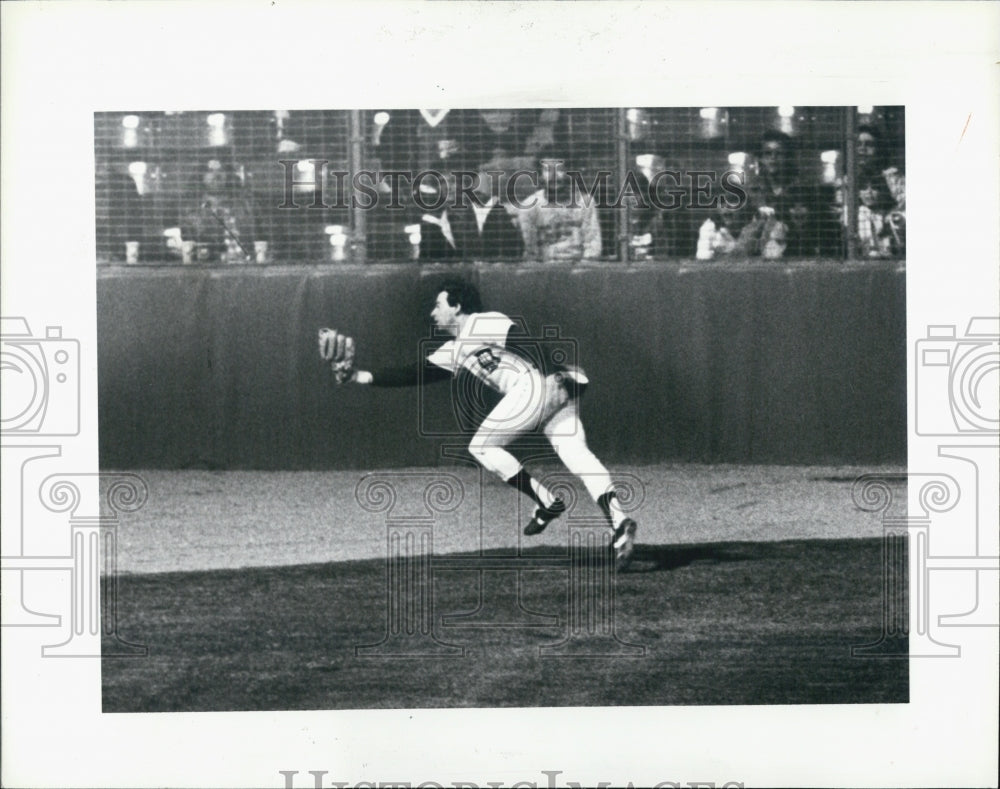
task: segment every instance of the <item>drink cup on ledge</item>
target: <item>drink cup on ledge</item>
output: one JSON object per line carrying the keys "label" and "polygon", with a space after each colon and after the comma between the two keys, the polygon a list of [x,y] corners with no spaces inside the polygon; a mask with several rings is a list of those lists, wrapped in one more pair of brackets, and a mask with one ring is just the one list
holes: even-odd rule
{"label": "drink cup on ledge", "polygon": [[125,260],[126,264],[133,265],[138,263],[139,253],[139,241],[127,241],[125,244]]}
{"label": "drink cup on ledge", "polygon": [[422,238],[419,224],[414,224],[404,227],[404,231],[407,235],[410,246],[410,259],[415,260],[419,259],[420,253],[420,246]]}
{"label": "drink cup on ledge", "polygon": [[180,227],[170,227],[162,231],[163,247],[161,251],[165,252],[168,258],[175,257],[182,252],[182,231]]}
{"label": "drink cup on ledge", "polygon": [[254,243],[255,263],[262,265],[269,263],[268,241],[255,241]]}
{"label": "drink cup on ledge", "polygon": [[325,227],[325,233],[329,236],[330,248],[330,260],[333,262],[343,262],[346,258],[346,250],[347,236],[344,231],[344,227],[340,225],[329,225]]}
{"label": "drink cup on ledge", "polygon": [[182,265],[190,265],[194,262],[195,248],[195,243],[192,241],[182,241],[181,246]]}

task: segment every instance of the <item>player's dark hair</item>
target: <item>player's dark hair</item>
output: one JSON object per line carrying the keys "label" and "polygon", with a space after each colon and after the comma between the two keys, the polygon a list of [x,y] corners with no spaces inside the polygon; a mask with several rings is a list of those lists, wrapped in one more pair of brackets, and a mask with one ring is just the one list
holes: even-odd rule
{"label": "player's dark hair", "polygon": [[463,280],[449,280],[442,284],[440,291],[446,292],[448,302],[452,307],[460,305],[463,313],[468,314],[482,312],[483,308],[481,299],[478,289],[472,284]]}

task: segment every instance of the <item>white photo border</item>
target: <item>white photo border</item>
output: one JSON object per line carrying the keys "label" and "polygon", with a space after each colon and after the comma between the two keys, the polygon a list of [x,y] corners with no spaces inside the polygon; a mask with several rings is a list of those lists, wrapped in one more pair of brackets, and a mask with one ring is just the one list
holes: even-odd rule
{"label": "white photo border", "polygon": [[[990,3],[364,3],[308,4],[267,2],[136,3],[3,3],[2,8],[2,315],[24,315],[34,327],[56,325],[81,344],[82,431],[58,443],[66,472],[97,471],[93,112],[122,109],[588,106],[905,105],[908,200],[907,315],[911,397],[909,470],[950,473],[936,440],[913,433],[914,346],[930,325],[966,326],[971,317],[999,315],[1000,191],[996,156],[1000,125],[1000,6]],[[312,786],[308,770],[328,771],[325,782],[498,782],[652,784],[707,781],[765,785],[987,785],[997,780],[997,629],[954,629],[963,654],[956,660],[910,660],[911,702],[903,705],[319,712],[101,714],[99,660],[41,660],[35,630],[3,629],[3,778],[10,786],[285,786],[281,771],[299,770],[296,786]]]}

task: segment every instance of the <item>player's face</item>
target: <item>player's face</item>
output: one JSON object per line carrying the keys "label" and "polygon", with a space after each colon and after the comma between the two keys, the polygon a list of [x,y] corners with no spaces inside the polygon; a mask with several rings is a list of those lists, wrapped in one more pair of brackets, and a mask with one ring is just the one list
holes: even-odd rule
{"label": "player's face", "polygon": [[441,291],[436,298],[435,305],[431,313],[431,317],[436,327],[453,333],[457,333],[457,318],[460,307],[449,304],[448,299],[448,295],[446,291]]}

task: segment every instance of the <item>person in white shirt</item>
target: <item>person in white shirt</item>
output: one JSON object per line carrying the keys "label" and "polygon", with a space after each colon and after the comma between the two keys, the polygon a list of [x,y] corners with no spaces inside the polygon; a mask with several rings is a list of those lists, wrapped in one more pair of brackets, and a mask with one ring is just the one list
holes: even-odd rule
{"label": "person in white shirt", "polygon": [[596,206],[590,197],[575,188],[562,160],[542,160],[541,174],[543,186],[528,198],[518,212],[524,240],[526,259],[545,261],[579,261],[599,258],[602,251],[601,230]]}

